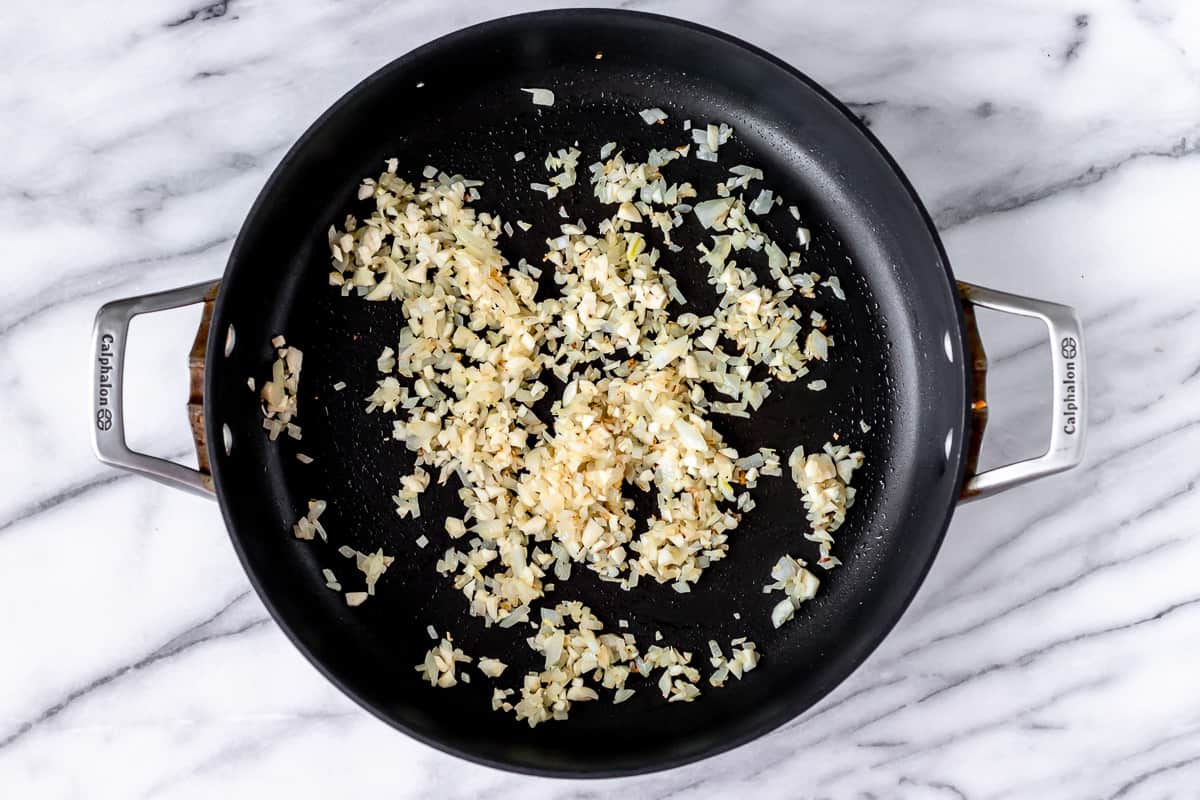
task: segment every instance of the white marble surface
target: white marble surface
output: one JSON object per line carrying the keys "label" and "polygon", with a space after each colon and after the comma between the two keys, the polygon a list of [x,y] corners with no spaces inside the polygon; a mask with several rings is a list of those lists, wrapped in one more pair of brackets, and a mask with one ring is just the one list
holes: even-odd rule
{"label": "white marble surface", "polygon": [[[0,299],[0,673],[0,797],[256,797],[523,798],[660,797],[1145,798],[1200,796],[1200,497],[1193,490],[1200,473],[1200,257],[1195,243],[1200,177],[1200,5],[1186,0],[1029,0],[813,3],[703,0],[621,3],[698,20],[741,36],[798,65],[861,110],[910,175],[935,215],[960,278],[1076,304],[1089,333],[1092,398],[1090,451],[1083,469],[961,509],[928,581],[893,635],[856,674],[803,719],[755,743],[698,765],[635,780],[579,783],[518,777],[454,761],[385,728],[326,684],[269,621],[234,558],[215,505],[102,467],[88,450],[88,330],[100,302],[217,276],[250,201],[287,146],[329,104],[367,73],[423,41],[471,22],[534,6],[526,3],[275,0],[87,2],[45,0],[8,9],[0,22],[0,221],[6,289]],[[130,381],[134,445],[177,456],[190,449],[182,407],[192,311],[137,322]],[[1047,413],[1048,361],[1035,328],[988,320],[995,416],[986,451],[991,462],[1036,450]]]}

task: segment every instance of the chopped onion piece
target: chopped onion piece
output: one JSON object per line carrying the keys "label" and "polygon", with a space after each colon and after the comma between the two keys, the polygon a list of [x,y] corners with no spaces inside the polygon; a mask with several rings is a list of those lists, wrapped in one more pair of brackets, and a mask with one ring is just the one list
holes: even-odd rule
{"label": "chopped onion piece", "polygon": [[768,213],[771,209],[774,196],[772,191],[768,189],[763,189],[749,207],[749,210],[753,213],[760,216]]}
{"label": "chopped onion piece", "polygon": [[795,611],[795,607],[793,603],[790,599],[786,598],[778,602],[771,611],[771,620],[774,627],[778,628],[794,617]]}
{"label": "chopped onion piece", "polygon": [[498,659],[483,657],[479,659],[477,666],[485,676],[492,678],[500,677],[508,665]]}
{"label": "chopped onion piece", "polygon": [[633,203],[625,202],[620,205],[617,212],[618,218],[633,223],[637,223],[642,221],[642,217]]}
{"label": "chopped onion piece", "polygon": [[693,211],[703,227],[709,229],[715,226],[722,226],[734,203],[733,198],[718,198],[698,203],[693,207]]}
{"label": "chopped onion piece", "polygon": [[644,122],[648,125],[656,124],[660,124],[669,117],[662,109],[656,107],[642,110],[639,113]]}
{"label": "chopped onion piece", "polygon": [[531,96],[533,104],[539,106],[552,106],[555,101],[555,96],[554,92],[548,89],[540,88],[522,88],[522,91],[529,93]]}

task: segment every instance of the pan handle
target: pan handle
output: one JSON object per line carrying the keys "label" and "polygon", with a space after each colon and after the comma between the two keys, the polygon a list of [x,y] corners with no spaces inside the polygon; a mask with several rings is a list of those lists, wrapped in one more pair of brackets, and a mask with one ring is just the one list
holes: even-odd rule
{"label": "pan handle", "polygon": [[[167,291],[113,301],[102,306],[96,317],[93,336],[93,367],[94,371],[92,437],[94,451],[101,462],[143,475],[164,484],[210,498],[215,496],[211,477],[206,470],[193,469],[169,460],[134,451],[126,443],[123,412],[123,372],[127,335],[132,318],[140,314],[166,310],[203,302],[214,297],[219,282],[208,281]],[[200,453],[201,468],[207,465],[206,453]],[[202,323],[201,332],[207,337],[207,325]]]}
{"label": "pan handle", "polygon": [[971,475],[966,480],[961,494],[964,501],[988,496],[1024,483],[1064,471],[1080,464],[1084,454],[1087,422],[1086,406],[1086,360],[1081,324],[1074,309],[1067,306],[960,282],[961,295],[974,306],[1040,319],[1048,328],[1052,358],[1053,408],[1051,413],[1050,442],[1044,455]]}

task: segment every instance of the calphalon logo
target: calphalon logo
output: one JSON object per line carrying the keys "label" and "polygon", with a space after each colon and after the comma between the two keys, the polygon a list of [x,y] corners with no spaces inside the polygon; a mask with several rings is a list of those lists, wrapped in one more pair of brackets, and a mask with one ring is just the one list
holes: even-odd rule
{"label": "calphalon logo", "polygon": [[97,408],[95,422],[97,429],[101,431],[109,431],[112,426],[112,412],[109,406],[112,389],[111,377],[113,368],[113,349],[114,337],[108,333],[101,335],[99,352],[97,356],[97,393],[96,400]]}
{"label": "calphalon logo", "polygon": [[1065,360],[1065,376],[1062,382],[1061,405],[1061,413],[1063,421],[1062,431],[1068,435],[1074,435],[1077,431],[1077,418],[1079,411],[1076,378],[1076,366],[1075,359],[1078,354],[1078,341],[1072,337],[1064,337],[1060,343],[1060,353]]}

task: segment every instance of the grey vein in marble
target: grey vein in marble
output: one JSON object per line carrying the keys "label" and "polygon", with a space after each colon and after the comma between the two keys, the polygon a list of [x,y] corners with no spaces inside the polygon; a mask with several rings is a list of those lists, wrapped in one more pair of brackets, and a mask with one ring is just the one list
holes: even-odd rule
{"label": "grey vein in marble", "polygon": [[64,697],[29,720],[22,723],[14,730],[0,738],[0,750],[24,737],[39,726],[56,717],[78,701],[124,677],[128,673],[145,669],[159,662],[185,652],[192,648],[215,640],[236,636],[265,624],[269,620],[260,617],[226,630],[214,630],[232,608],[247,598],[250,593],[247,589],[235,597],[212,614],[181,631],[159,647],[134,661],[121,665],[98,677],[78,689],[73,690]]}

